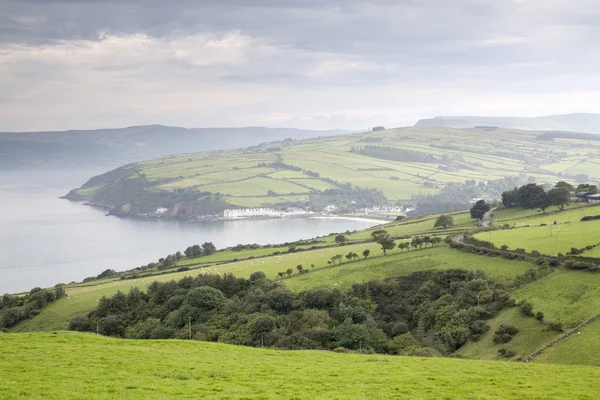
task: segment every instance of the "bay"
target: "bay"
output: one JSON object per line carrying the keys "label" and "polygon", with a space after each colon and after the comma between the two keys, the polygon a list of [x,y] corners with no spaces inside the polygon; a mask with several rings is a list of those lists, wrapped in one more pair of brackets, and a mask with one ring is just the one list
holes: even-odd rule
{"label": "bay", "polygon": [[228,221],[215,221],[196,223],[165,221],[141,221],[105,216],[103,211],[84,205],[59,198],[73,188],[81,185],[88,178],[107,169],[97,170],[60,170],[13,172],[0,171],[0,293],[25,291],[35,287],[48,287],[60,283],[67,283],[96,275],[108,268],[123,270],[143,265],[193,244],[211,241],[219,248],[231,246],[242,243],[275,244],[337,232],[366,228],[375,224],[371,221],[336,219],[302,218]]}

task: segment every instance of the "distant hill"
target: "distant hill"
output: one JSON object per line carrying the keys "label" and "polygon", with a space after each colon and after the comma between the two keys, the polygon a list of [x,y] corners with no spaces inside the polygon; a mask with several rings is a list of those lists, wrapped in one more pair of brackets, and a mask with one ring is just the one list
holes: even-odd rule
{"label": "distant hill", "polygon": [[542,130],[561,131],[568,131],[600,134],[600,114],[573,113],[575,114],[555,115],[529,118],[517,117],[496,117],[474,116],[443,116],[427,119],[423,119],[417,122],[416,126],[428,126],[458,128],[472,128],[482,126],[492,126],[513,129],[544,131]]}
{"label": "distant hill", "polygon": [[191,129],[158,125],[136,126],[117,129],[78,130],[47,132],[0,133],[0,169],[8,169],[28,167],[59,167],[105,165],[114,166],[170,154],[240,148],[259,144],[265,142],[282,140],[287,138],[300,139],[334,135],[348,132],[339,130],[322,131],[281,128],[247,127],[243,128],[195,128]]}

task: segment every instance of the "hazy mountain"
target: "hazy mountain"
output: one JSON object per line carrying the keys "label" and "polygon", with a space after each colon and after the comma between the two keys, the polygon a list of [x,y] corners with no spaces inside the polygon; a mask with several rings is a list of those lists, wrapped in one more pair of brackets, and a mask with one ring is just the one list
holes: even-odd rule
{"label": "hazy mountain", "polygon": [[416,126],[430,126],[460,128],[472,128],[476,126],[494,126],[512,129],[529,130],[536,130],[541,131],[545,130],[582,132],[589,133],[600,133],[600,114],[596,114],[574,113],[576,114],[555,115],[540,117],[525,118],[523,117],[495,117],[473,116],[441,116],[429,119],[423,119],[417,122]]}
{"label": "hazy mountain", "polygon": [[57,167],[103,165],[117,165],[170,154],[238,148],[250,146],[265,142],[281,140],[288,138],[301,139],[322,136],[330,136],[347,132],[340,130],[321,131],[281,128],[248,127],[244,128],[195,128],[191,129],[158,125],[136,126],[118,129],[78,130],[47,132],[0,133],[0,169],[30,167]]}

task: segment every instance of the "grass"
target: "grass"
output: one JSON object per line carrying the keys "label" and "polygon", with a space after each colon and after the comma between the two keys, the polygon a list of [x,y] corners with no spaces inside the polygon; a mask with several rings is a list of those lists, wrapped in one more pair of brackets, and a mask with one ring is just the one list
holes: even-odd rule
{"label": "grass", "polygon": [[[515,351],[516,355],[512,359],[529,355],[546,343],[558,336],[558,332],[550,330],[545,324],[532,317],[526,316],[523,314],[519,307],[512,307],[502,311],[495,317],[487,321],[491,329],[482,335],[478,341],[470,341],[456,352],[466,357],[474,359],[489,360],[507,360],[507,358],[498,355],[498,349],[503,348]],[[493,342],[494,332],[503,324],[507,324],[515,326],[519,331],[508,344],[496,344]]]}
{"label": "grass", "polygon": [[595,245],[600,243],[600,221],[596,221],[580,222],[578,221],[571,224],[565,223],[554,225],[542,226],[486,232],[475,235],[478,239],[491,241],[498,247],[504,245],[508,245],[510,249],[523,248],[529,251],[536,250],[544,254],[555,255],[559,252],[565,254],[572,248],[583,248],[589,245]]}
{"label": "grass", "polygon": [[596,321],[580,330],[580,333],[571,336],[566,340],[546,350],[538,357],[534,361],[538,363],[555,364],[581,365],[600,366],[600,359],[598,355],[600,351],[600,321]]}
{"label": "grass", "polygon": [[312,351],[282,351],[240,347],[223,344],[174,340],[160,341],[120,340],[92,335],[63,332],[54,334],[0,334],[0,397],[4,399],[78,399],[82,398],[109,399],[167,398],[244,399],[256,398],[265,399],[287,398],[292,399],[407,399],[490,399],[494,398],[535,399],[564,398],[594,399],[600,391],[599,368],[591,367],[505,363],[451,359],[429,359],[372,355],[359,355]]}
{"label": "grass", "polygon": [[552,321],[562,321],[566,327],[572,327],[595,315],[600,312],[600,274],[584,271],[579,271],[564,269],[552,273],[515,291],[513,295],[518,301],[525,299],[533,304],[534,312],[542,311],[546,319]]}
{"label": "grass", "polygon": [[312,287],[336,287],[342,289],[349,289],[354,282],[364,282],[385,277],[406,275],[418,271],[430,269],[439,269],[462,268],[475,271],[482,270],[491,278],[501,281],[509,281],[533,266],[527,262],[511,261],[498,258],[486,258],[453,250],[447,247],[439,247],[419,250],[369,260],[343,264],[335,267],[317,269],[313,272],[303,275],[297,275],[283,281],[287,286],[294,290],[303,290]]}
{"label": "grass", "polygon": [[600,214],[600,206],[591,206],[586,203],[575,203],[561,211],[553,208],[546,213],[537,210],[515,209],[502,209],[493,213],[493,220],[496,225],[502,225],[506,223],[512,226],[516,226],[520,227],[525,225],[534,226],[543,224],[552,225],[555,221],[559,224],[570,223],[576,223],[580,221],[583,216],[596,215]]}

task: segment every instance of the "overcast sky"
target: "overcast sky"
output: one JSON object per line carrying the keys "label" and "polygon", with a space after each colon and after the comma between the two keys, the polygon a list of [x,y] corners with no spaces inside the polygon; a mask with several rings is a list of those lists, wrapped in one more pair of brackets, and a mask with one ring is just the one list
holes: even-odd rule
{"label": "overcast sky", "polygon": [[532,116],[573,112],[599,112],[600,99],[600,8],[597,0],[260,0],[58,0],[0,0],[0,131],[79,129],[158,123],[186,127],[229,126],[278,126],[321,129],[337,128],[364,129],[375,125],[398,126],[413,125],[418,119],[438,115],[499,115]]}

